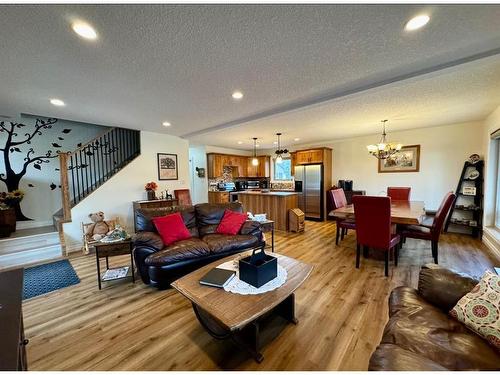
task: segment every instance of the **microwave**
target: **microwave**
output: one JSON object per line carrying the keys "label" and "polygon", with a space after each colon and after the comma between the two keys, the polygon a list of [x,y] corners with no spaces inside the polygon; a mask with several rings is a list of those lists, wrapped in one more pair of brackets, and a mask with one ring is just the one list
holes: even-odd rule
{"label": "microwave", "polygon": [[254,181],[247,181],[247,189],[260,189],[260,184],[258,180]]}

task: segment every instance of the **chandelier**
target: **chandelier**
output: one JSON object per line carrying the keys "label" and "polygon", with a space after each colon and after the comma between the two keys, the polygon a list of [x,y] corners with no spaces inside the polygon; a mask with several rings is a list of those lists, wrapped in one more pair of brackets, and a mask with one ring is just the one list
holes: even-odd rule
{"label": "chandelier", "polygon": [[380,140],[378,144],[374,145],[367,145],[367,149],[370,154],[374,156],[378,159],[386,159],[393,155],[401,150],[403,144],[397,143],[388,143],[386,140],[386,122],[389,120],[382,120],[383,128],[383,132]]}
{"label": "chandelier", "polygon": [[281,149],[280,136],[283,134],[281,133],[276,133],[278,139],[277,142],[277,149],[275,152],[276,155],[275,162],[279,164],[282,163],[284,154],[285,155],[288,154],[288,149]]}

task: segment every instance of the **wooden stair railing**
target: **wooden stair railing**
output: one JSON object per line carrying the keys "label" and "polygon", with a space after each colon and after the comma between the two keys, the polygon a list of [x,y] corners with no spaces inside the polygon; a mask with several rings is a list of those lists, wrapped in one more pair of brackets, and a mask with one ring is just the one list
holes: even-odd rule
{"label": "wooden stair railing", "polygon": [[71,209],[88,196],[126,165],[140,155],[140,131],[121,128],[111,128],[111,129],[82,145],[72,152],[59,154],[62,207],[54,216],[54,221],[59,231],[62,247],[65,249],[62,228],[62,224],[71,221]]}

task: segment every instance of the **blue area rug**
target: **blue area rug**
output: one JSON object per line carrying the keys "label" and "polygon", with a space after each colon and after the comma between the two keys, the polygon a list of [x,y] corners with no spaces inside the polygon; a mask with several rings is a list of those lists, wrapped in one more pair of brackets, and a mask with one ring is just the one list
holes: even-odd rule
{"label": "blue area rug", "polygon": [[80,280],[77,275],[71,264],[68,260],[61,260],[51,263],[32,267],[24,269],[24,284],[23,299],[27,299],[54,291],[62,288],[80,283]]}

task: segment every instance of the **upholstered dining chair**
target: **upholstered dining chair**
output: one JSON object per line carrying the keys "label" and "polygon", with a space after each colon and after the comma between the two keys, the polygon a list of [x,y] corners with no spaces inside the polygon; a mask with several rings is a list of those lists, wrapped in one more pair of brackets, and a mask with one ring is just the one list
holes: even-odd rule
{"label": "upholstered dining chair", "polygon": [[[346,219],[336,218],[336,240],[335,242],[337,246],[339,242],[339,236],[342,241],[343,239],[349,229],[355,230],[356,228],[354,220]],[[333,189],[329,191],[335,209],[345,207],[347,204],[347,200],[343,188],[336,188],[338,189]]]}
{"label": "upholstered dining chair", "polygon": [[410,199],[411,188],[409,187],[388,187],[387,190],[387,196],[392,198],[392,200],[409,201]]}
{"label": "upholstered dining chair", "polygon": [[361,247],[367,247],[384,252],[385,262],[385,276],[388,276],[389,260],[390,250],[394,251],[394,261],[396,267],[398,262],[398,245],[400,241],[400,235],[392,233],[391,224],[391,197],[367,196],[353,196],[353,200],[356,225],[357,248],[356,253],[356,268],[359,268],[360,260]]}
{"label": "upholstered dining chair", "polygon": [[437,211],[431,226],[430,227],[422,225],[409,225],[399,228],[399,232],[402,239],[409,238],[419,239],[431,241],[431,249],[435,264],[438,264],[438,248],[439,238],[443,228],[444,223],[449,212],[456,199],[456,195],[452,192],[448,192],[445,196],[440,206]]}
{"label": "upholstered dining chair", "polygon": [[178,204],[182,206],[188,206],[192,205],[192,201],[190,195],[190,190],[188,189],[178,189],[173,191],[176,199],[178,200]]}

